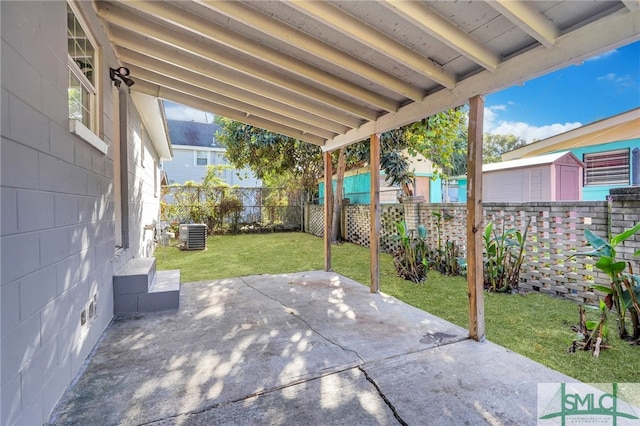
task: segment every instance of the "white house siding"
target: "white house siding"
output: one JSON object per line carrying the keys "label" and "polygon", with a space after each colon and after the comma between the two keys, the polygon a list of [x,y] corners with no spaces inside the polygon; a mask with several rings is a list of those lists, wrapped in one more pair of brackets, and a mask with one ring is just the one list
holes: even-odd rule
{"label": "white house siding", "polygon": [[[101,137],[108,147],[106,155],[69,132],[67,100],[67,5],[64,1],[20,2],[1,1],[2,35],[2,128],[0,191],[1,195],[1,406],[0,425],[41,424],[46,419],[112,318],[113,308],[112,274],[130,258],[149,255],[152,235],[142,232],[144,225],[158,218],[158,199],[154,195],[154,172],[158,157],[130,101],[129,140],[129,230],[130,248],[115,252],[113,139],[114,135],[112,90],[107,68],[118,64],[89,1],[77,3],[102,48],[101,115],[103,126]],[[79,317],[94,295],[98,301],[96,318],[81,327]],[[143,168],[140,146],[143,142],[146,148]],[[134,131],[141,136],[136,142],[131,136]]]}
{"label": "white house siding", "polygon": [[[172,145],[173,153],[173,157],[171,161],[163,161],[162,168],[166,173],[170,184],[182,184],[188,181],[202,182],[207,172],[207,166],[196,166],[196,151],[203,151],[209,153],[209,165],[230,165],[224,156],[225,149],[195,146],[177,145]],[[257,179],[250,170],[243,170],[229,169],[224,171],[222,178],[229,185],[249,188],[262,187],[262,181]],[[238,177],[238,173],[242,178]]]}

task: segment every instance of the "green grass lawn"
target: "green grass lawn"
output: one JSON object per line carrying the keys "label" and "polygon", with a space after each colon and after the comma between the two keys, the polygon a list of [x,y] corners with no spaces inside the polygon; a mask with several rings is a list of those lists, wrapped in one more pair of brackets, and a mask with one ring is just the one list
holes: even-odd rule
{"label": "green grass lawn", "polygon": [[[577,379],[588,383],[640,382],[640,347],[632,347],[617,338],[617,328],[613,314],[609,319],[611,349],[603,350],[598,360],[588,352],[567,353],[567,349],[575,337],[569,326],[578,322],[578,305],[574,302],[552,298],[541,294],[515,295],[485,293],[485,318],[487,339]],[[209,237],[207,251],[181,251],[175,247],[166,247],[156,250],[158,269],[180,269],[182,283],[249,275],[284,273],[324,269],[323,240],[305,233],[276,233],[274,234],[222,236]],[[380,254],[381,291],[405,302],[463,327],[468,327],[467,285],[465,278],[443,276],[431,271],[425,284],[415,284],[397,277],[390,255]],[[365,285],[369,285],[369,252],[367,248],[348,243],[332,246],[332,270]]]}

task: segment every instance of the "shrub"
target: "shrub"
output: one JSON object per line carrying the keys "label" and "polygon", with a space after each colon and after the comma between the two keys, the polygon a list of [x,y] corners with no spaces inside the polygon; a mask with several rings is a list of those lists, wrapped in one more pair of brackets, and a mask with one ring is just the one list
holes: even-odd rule
{"label": "shrub", "polygon": [[429,250],[426,240],[426,228],[422,225],[416,230],[409,230],[405,221],[395,223],[398,234],[394,237],[400,242],[398,249],[393,254],[395,268],[399,276],[405,279],[418,283],[426,281],[426,275],[428,268],[428,262],[426,257]]}
{"label": "shrub", "polygon": [[519,280],[520,269],[524,259],[527,232],[531,219],[529,221],[523,232],[513,228],[506,230],[503,222],[502,229],[502,233],[498,234],[494,227],[493,222],[489,222],[485,228],[483,238],[485,252],[484,271],[484,287],[495,292],[513,292],[517,291]]}

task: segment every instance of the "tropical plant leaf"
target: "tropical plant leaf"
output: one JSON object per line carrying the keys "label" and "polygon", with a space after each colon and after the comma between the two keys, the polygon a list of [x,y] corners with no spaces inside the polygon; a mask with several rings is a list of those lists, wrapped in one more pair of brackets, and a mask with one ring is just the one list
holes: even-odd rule
{"label": "tropical plant leaf", "polygon": [[484,235],[485,241],[490,241],[493,227],[493,222],[489,222],[486,226],[485,228]]}
{"label": "tropical plant leaf", "polygon": [[595,234],[589,229],[585,229],[584,234],[586,239],[591,246],[596,250],[602,254],[600,255],[608,256],[612,256],[612,247],[607,241]]}
{"label": "tropical plant leaf", "polygon": [[396,228],[400,236],[405,236],[407,227],[406,226],[406,222],[404,221],[398,221],[400,222],[396,222]]}
{"label": "tropical plant leaf", "polygon": [[585,326],[587,329],[588,330],[593,330],[599,325],[599,321],[586,321]]}
{"label": "tropical plant leaf", "polygon": [[601,285],[592,285],[588,288],[595,290],[597,290],[605,294],[612,294],[613,292],[613,291],[610,287]]}
{"label": "tropical plant leaf", "polygon": [[599,300],[599,306],[600,310],[604,312],[605,311],[607,306],[605,302],[603,300]]}
{"label": "tropical plant leaf", "polygon": [[[622,300],[625,307],[626,308],[628,308],[632,306],[633,301],[628,288],[622,294]],[[636,286],[632,287],[637,299],[640,299],[640,285],[634,285]]]}
{"label": "tropical plant leaf", "polygon": [[640,231],[640,222],[638,222],[635,226],[611,238],[611,245],[615,247],[616,246],[620,243],[624,241],[639,231]]}
{"label": "tropical plant leaf", "polygon": [[418,233],[418,237],[424,240],[427,236],[427,230],[425,226],[423,225],[419,225],[417,229]]}
{"label": "tropical plant leaf", "polygon": [[626,267],[626,262],[622,261],[615,262],[615,259],[611,257],[601,257],[595,265],[597,267],[607,274],[612,277],[622,272]]}
{"label": "tropical plant leaf", "polygon": [[596,250],[591,250],[593,251],[585,252],[578,252],[573,254],[570,258],[582,256],[584,256],[599,257],[603,255],[600,251]]}

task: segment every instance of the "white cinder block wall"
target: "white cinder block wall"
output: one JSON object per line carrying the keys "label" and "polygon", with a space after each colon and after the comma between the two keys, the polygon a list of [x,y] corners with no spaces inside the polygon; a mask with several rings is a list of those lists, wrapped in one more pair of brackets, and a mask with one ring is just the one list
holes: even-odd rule
{"label": "white cinder block wall", "polygon": [[[144,231],[144,226],[158,220],[159,205],[156,188],[159,184],[158,155],[130,100],[129,105],[129,249],[115,249],[114,163],[112,140],[117,132],[113,123],[113,94],[107,67],[118,65],[90,2],[77,3],[102,49],[102,79],[98,84],[103,92],[99,110],[103,123],[99,135],[109,148],[105,155],[69,131],[68,116],[67,3],[59,1],[0,1],[2,47],[1,92],[1,235],[1,403],[0,424],[42,424],[46,419],[112,318],[113,308],[112,274],[130,258],[151,255],[153,231]],[[80,316],[95,295],[97,303],[97,315],[82,327]]]}

